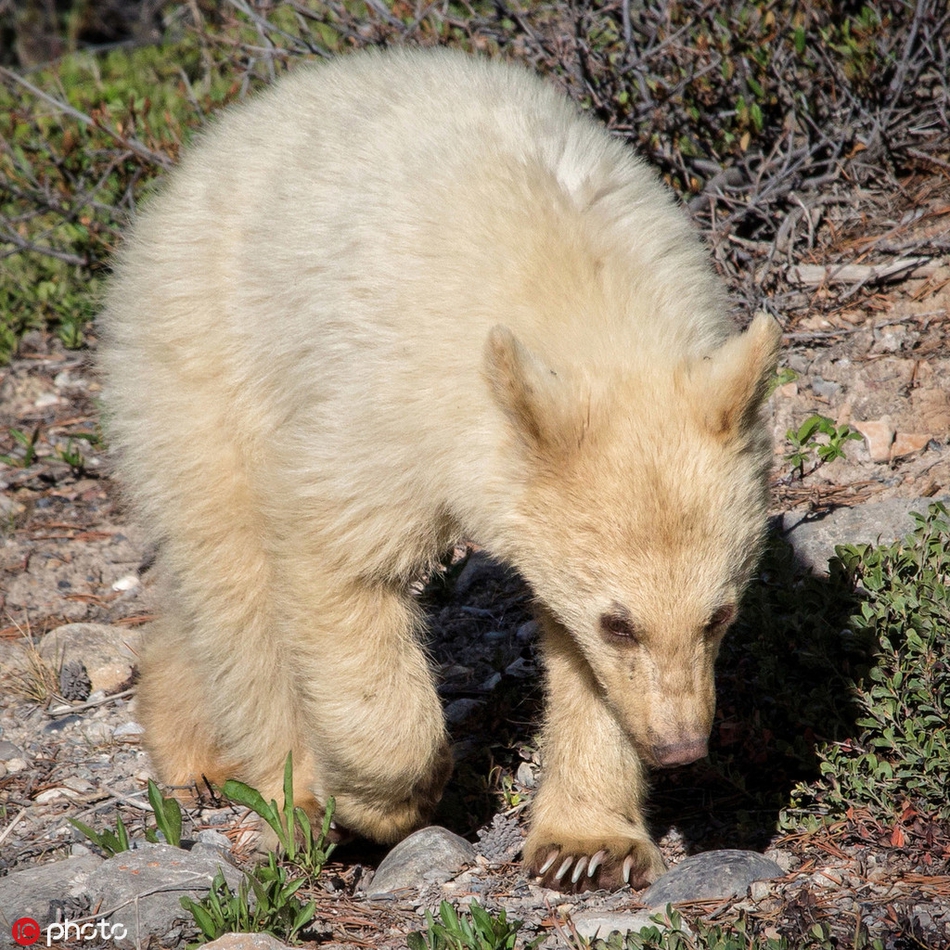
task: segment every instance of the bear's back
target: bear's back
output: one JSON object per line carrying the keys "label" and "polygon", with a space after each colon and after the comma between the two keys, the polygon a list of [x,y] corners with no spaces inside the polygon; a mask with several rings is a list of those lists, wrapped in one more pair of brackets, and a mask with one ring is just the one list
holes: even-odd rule
{"label": "bear's back", "polygon": [[545,82],[516,66],[441,50],[358,54],[298,70],[268,90],[226,113],[193,145],[160,194],[146,206],[119,261],[101,323],[114,436],[134,486],[157,481],[151,472],[176,450],[183,418],[206,423],[208,433],[234,430],[237,457],[251,459],[260,477],[297,484],[310,472],[315,496],[328,491],[326,472],[361,473],[364,485],[333,488],[344,495],[386,480],[395,496],[416,497],[422,468],[434,499],[493,461],[506,424],[483,379],[484,347],[491,326],[504,324],[551,369],[570,368],[608,390],[611,382],[647,371],[655,381],[686,354],[709,351],[732,331],[700,243],[670,194],[640,160]]}
{"label": "bear's back", "polygon": [[[649,168],[548,84],[520,68],[443,50],[350,56],[294,73],[248,103],[231,110],[200,139],[137,225],[109,308],[123,323],[134,309],[137,332],[210,334],[232,344],[247,334],[251,351],[260,350],[263,334],[281,338],[294,350],[318,334],[335,345],[309,355],[323,364],[336,364],[344,350],[401,342],[408,320],[413,343],[426,349],[429,363],[444,339],[446,354],[479,345],[492,324],[504,322],[556,363],[560,356],[616,359],[623,350],[704,348],[721,341],[726,329],[704,255],[684,216]],[[135,307],[121,302],[124,284]]]}

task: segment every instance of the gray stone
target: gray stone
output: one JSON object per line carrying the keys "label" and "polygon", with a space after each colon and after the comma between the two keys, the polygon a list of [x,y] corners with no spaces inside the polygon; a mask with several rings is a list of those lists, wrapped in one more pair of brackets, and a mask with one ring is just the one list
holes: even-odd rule
{"label": "gray stone", "polygon": [[56,628],[44,636],[40,643],[39,651],[46,660],[58,667],[60,663],[81,662],[87,671],[91,690],[109,692],[122,686],[131,678],[143,640],[142,631],[122,627],[91,623],[72,623]]}
{"label": "gray stone", "polygon": [[203,849],[190,852],[164,844],[144,844],[133,851],[120,853],[101,864],[90,876],[87,882],[87,890],[113,929],[113,943],[119,947],[134,947],[145,944],[149,936],[164,937],[186,922],[190,928],[191,916],[180,906],[180,898],[186,895],[198,900],[207,894],[215,874],[220,868],[232,890],[237,890],[242,878],[242,873],[222,859],[221,855]]}
{"label": "gray stone", "polygon": [[386,896],[395,891],[405,888],[417,888],[426,884],[445,882],[461,871],[464,866],[474,862],[476,855],[474,847],[466,840],[442,827],[432,826],[416,832],[399,843],[388,853],[380,864],[368,890],[368,897],[375,898]]}
{"label": "gray stone", "polygon": [[103,861],[97,856],[88,854],[46,864],[15,871],[0,879],[0,947],[15,946],[11,938],[13,922],[23,917],[31,918],[44,927],[56,918],[55,909],[50,907],[53,901],[61,902],[80,897],[84,893],[87,878]]}
{"label": "gray stone", "polygon": [[817,376],[812,379],[811,384],[812,391],[818,396],[826,401],[831,402],[836,398],[841,389],[839,384],[831,381],[827,381]]}
{"label": "gray stone", "polygon": [[21,749],[11,742],[7,740],[0,740],[0,761],[7,761],[11,759],[22,757],[23,753]]}
{"label": "gray stone", "polygon": [[850,508],[838,508],[816,517],[799,511],[784,514],[782,525],[786,540],[793,546],[797,560],[817,573],[827,573],[829,559],[833,556],[835,546],[841,544],[868,544],[889,543],[902,538],[913,530],[914,524],[910,517],[911,512],[926,513],[929,504],[936,500],[946,501],[950,499],[888,499],[878,502],[870,502]]}
{"label": "gray stone", "polygon": [[700,900],[723,900],[744,893],[752,882],[782,877],[784,873],[776,863],[755,852],[736,850],[719,850],[698,854],[685,859],[661,877],[638,897],[640,902],[652,908],[663,908],[669,903]]}
{"label": "gray stone", "polygon": [[625,934],[631,931],[638,932],[646,927],[655,926],[662,930],[662,926],[655,923],[649,917],[656,911],[628,912],[601,912],[587,911],[576,915],[572,915],[571,920],[579,935],[584,938],[591,939],[598,937],[605,939],[613,932],[619,932]]}
{"label": "gray stone", "polygon": [[451,725],[456,725],[462,723],[478,709],[484,705],[484,701],[472,698],[460,698],[450,703],[445,707],[444,714],[446,722]]}
{"label": "gray stone", "polygon": [[223,834],[211,829],[205,829],[197,833],[192,850],[196,849],[201,850],[216,851],[224,855],[228,854],[231,849],[231,843],[229,838]]}
{"label": "gray stone", "polygon": [[260,933],[252,934],[227,934],[209,943],[205,944],[203,950],[280,950],[288,946],[268,934]]}

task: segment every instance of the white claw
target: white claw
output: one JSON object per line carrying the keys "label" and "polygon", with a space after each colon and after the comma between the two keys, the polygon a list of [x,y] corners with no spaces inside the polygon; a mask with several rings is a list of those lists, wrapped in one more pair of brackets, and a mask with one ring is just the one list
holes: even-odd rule
{"label": "white claw", "polygon": [[572,856],[568,856],[563,862],[554,876],[554,880],[560,881],[570,867],[574,860]]}
{"label": "white claw", "polygon": [[539,875],[544,875],[553,865],[559,855],[558,850],[554,850],[549,853],[548,858],[539,869]]}
{"label": "white claw", "polygon": [[606,850],[600,850],[592,856],[589,862],[587,870],[587,876],[592,879],[597,869],[605,858],[607,853]]}
{"label": "white claw", "polygon": [[572,883],[576,884],[582,875],[587,864],[587,856],[581,856],[578,860],[574,871],[571,877]]}
{"label": "white claw", "polygon": [[634,862],[633,856],[628,855],[625,859],[623,865],[623,878],[626,884],[630,884],[630,877]]}

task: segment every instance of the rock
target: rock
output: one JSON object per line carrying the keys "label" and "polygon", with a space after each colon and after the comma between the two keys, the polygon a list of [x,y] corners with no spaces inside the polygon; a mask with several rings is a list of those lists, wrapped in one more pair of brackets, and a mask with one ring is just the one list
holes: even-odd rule
{"label": "rock", "polygon": [[793,546],[797,560],[817,573],[827,573],[828,561],[834,554],[835,546],[841,544],[868,544],[889,543],[902,538],[913,530],[914,525],[909,516],[911,512],[926,513],[929,504],[936,500],[949,501],[944,499],[892,499],[864,504],[849,508],[839,508],[819,516],[811,516],[801,512],[786,513],[783,517],[782,526],[787,541]]}
{"label": "rock", "polygon": [[519,657],[506,667],[505,674],[518,679],[524,679],[535,675],[536,671],[536,666],[534,662],[523,657]]}
{"label": "rock", "polygon": [[538,637],[539,632],[539,624],[534,620],[529,620],[519,626],[516,632],[516,639],[521,643],[526,643]]}
{"label": "rock", "polygon": [[786,874],[798,867],[800,863],[799,859],[791,852],[781,849],[775,848],[771,848],[766,851],[764,856],[768,859],[774,861]]}
{"label": "rock", "polygon": [[613,932],[619,932],[625,934],[631,931],[638,932],[646,927],[656,927],[661,930],[665,929],[650,919],[651,914],[655,911],[631,912],[603,912],[587,911],[570,917],[577,932],[581,937],[591,939],[598,937],[605,939]]}
{"label": "rock", "polygon": [[50,722],[43,728],[43,732],[47,734],[51,734],[60,732],[82,721],[82,719],[79,715],[71,714],[73,715],[60,716]]}
{"label": "rock", "polygon": [[832,381],[827,381],[816,375],[811,382],[811,390],[818,396],[828,402],[833,402],[837,396],[841,389],[840,385]]}
{"label": "rock", "polygon": [[252,934],[227,934],[211,942],[204,945],[203,950],[281,950],[287,946],[268,934],[262,933]]}
{"label": "rock", "polygon": [[142,638],[140,631],[114,626],[92,623],[74,623],[57,627],[45,636],[40,643],[39,651],[45,659],[54,665],[78,662],[85,666],[92,691],[102,690],[108,692],[117,690],[129,681],[136,664]]}
{"label": "rock", "polygon": [[455,581],[454,589],[457,598],[464,598],[473,586],[489,582],[504,576],[506,568],[483,552],[476,552],[471,555]]}
{"label": "rock", "polygon": [[140,586],[140,580],[135,574],[130,574],[122,577],[117,580],[111,585],[113,590],[119,592],[124,592],[135,589]]}
{"label": "rock", "polygon": [[932,438],[930,434],[909,433],[897,432],[890,450],[890,456],[891,460],[922,452],[928,445]]}
{"label": "rock", "polygon": [[879,420],[857,421],[853,423],[854,428],[858,430],[865,439],[872,461],[881,463],[891,461],[891,448],[894,441],[895,434],[894,430],[884,418]]}
{"label": "rock", "polygon": [[784,873],[776,863],[755,852],[736,850],[719,850],[698,854],[685,859],[661,877],[638,897],[642,904],[655,908],[664,908],[669,903],[702,900],[724,900],[739,894],[744,894],[752,882],[782,877]]}
{"label": "rock", "polygon": [[118,854],[102,863],[88,878],[86,888],[93,902],[112,927],[114,945],[120,947],[136,947],[145,944],[150,936],[161,939],[186,925],[185,929],[191,930],[191,916],[180,906],[180,898],[186,895],[198,900],[207,894],[214,876],[220,867],[232,890],[237,890],[242,879],[241,872],[223,860],[220,855],[206,850],[188,851],[162,844],[143,844],[135,850]]}
{"label": "rock", "polygon": [[88,854],[83,856],[71,857],[64,860],[15,871],[0,879],[0,936],[5,939],[10,935],[13,922],[23,917],[33,918],[43,928],[57,917],[57,909],[53,902],[63,902],[72,898],[78,898],[84,893],[89,875],[103,862],[97,855]]}
{"label": "rock", "polygon": [[23,753],[21,749],[13,743],[7,740],[0,740],[0,761],[8,762],[9,760],[23,757]]}
{"label": "rock", "polygon": [[205,829],[197,833],[192,850],[204,850],[219,853],[226,856],[231,850],[231,841],[223,834],[212,829]]}
{"label": "rock", "polygon": [[460,698],[450,703],[445,707],[444,714],[446,722],[450,725],[457,725],[463,722],[467,719],[478,709],[484,705],[484,701],[472,698]]}
{"label": "rock", "polygon": [[466,865],[474,862],[476,855],[474,847],[466,840],[442,827],[432,826],[417,831],[395,846],[385,857],[378,867],[367,893],[370,898],[387,897],[391,892],[406,888],[416,888],[429,883],[442,883],[450,879]]}
{"label": "rock", "polygon": [[121,724],[114,729],[113,734],[115,738],[122,738],[132,736],[138,736],[144,734],[145,728],[135,721],[130,721]]}

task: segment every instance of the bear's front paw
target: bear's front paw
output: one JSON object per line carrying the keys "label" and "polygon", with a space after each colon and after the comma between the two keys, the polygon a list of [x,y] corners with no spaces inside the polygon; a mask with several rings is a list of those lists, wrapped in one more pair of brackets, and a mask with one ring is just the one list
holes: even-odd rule
{"label": "bear's front paw", "polygon": [[535,845],[529,844],[525,851],[525,863],[530,874],[539,877],[542,885],[564,891],[580,892],[600,888],[617,889],[627,884],[636,889],[647,886],[665,871],[666,866],[660,851],[649,838],[624,838],[563,839],[559,841],[548,841]]}

